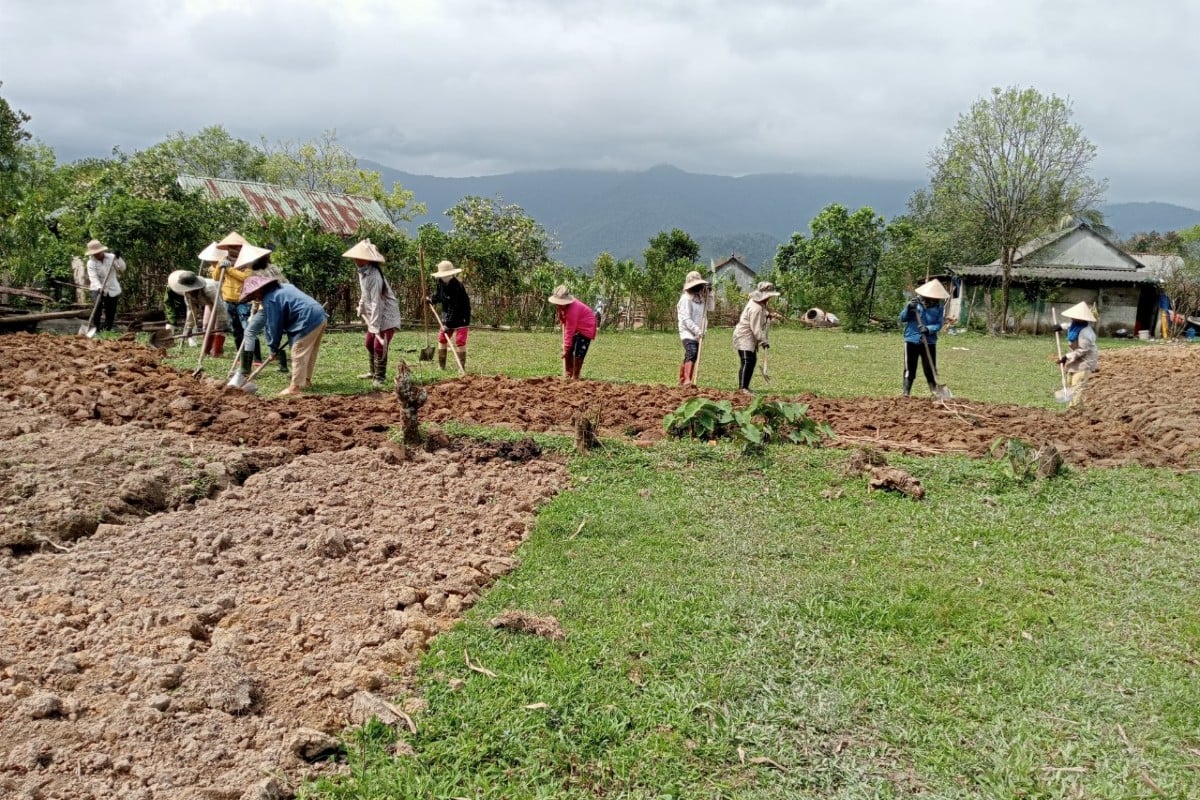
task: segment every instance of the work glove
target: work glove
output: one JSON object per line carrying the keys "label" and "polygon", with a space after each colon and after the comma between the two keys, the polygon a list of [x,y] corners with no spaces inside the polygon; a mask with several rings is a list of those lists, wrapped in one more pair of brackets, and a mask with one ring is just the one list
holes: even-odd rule
{"label": "work glove", "polygon": [[761,348],[765,350],[770,348],[769,347],[769,343],[765,342],[761,343]]}
{"label": "work glove", "polygon": [[187,347],[195,347],[199,345],[195,337],[189,336],[186,341]]}
{"label": "work glove", "polygon": [[928,334],[928,327],[923,324],[918,325],[918,332],[923,335]]}
{"label": "work glove", "polygon": [[1057,359],[1057,363],[1060,365],[1064,365],[1066,364],[1068,360],[1066,356],[1064,356]]}

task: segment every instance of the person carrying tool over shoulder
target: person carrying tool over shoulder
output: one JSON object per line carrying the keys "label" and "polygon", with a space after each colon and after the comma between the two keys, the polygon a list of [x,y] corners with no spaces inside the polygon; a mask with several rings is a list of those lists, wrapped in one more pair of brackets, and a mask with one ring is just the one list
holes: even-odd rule
{"label": "person carrying tool over shoulder", "polygon": [[281,351],[283,335],[287,334],[292,349],[291,384],[278,394],[282,396],[302,394],[304,389],[310,388],[319,349],[328,320],[327,314],[317,301],[290,284],[280,284],[278,277],[262,274],[252,274],[244,283],[240,300],[244,302],[261,302],[266,325],[268,346],[273,355]]}
{"label": "person carrying tool over shoulder", "polygon": [[699,356],[700,342],[706,334],[708,312],[715,307],[709,284],[698,271],[692,271],[687,274],[681,295],[677,303],[677,318],[679,333],[685,353],[679,371],[679,386],[692,386],[695,367]]}
{"label": "person carrying tool over shoulder", "polygon": [[[126,263],[119,256],[94,238],[87,245],[85,254],[89,257],[86,265],[86,269],[91,297],[93,304],[102,296],[93,316],[89,321],[89,327],[111,331],[114,327],[115,318],[119,297],[122,291],[118,278],[126,269]],[[101,310],[103,313],[104,323],[101,329],[100,322]]]}
{"label": "person carrying tool over shoulder", "polygon": [[590,307],[573,297],[565,285],[558,285],[547,301],[556,306],[557,318],[563,329],[563,353],[564,369],[563,376],[570,379],[579,379],[583,363],[591,343],[596,337],[597,327],[595,314]]}
{"label": "person carrying tool over shoulder", "polygon": [[771,298],[781,296],[772,283],[765,281],[758,283],[756,290],[750,293],[748,300],[733,331],[733,346],[739,357],[738,385],[740,393],[750,394],[750,383],[758,360],[757,351],[761,349],[769,349],[769,328],[770,314],[767,305]]}
{"label": "person carrying tool over shoulder", "polygon": [[438,279],[433,295],[426,299],[430,305],[441,305],[441,330],[439,331],[437,356],[439,368],[445,369],[450,337],[454,337],[454,343],[462,368],[466,368],[466,349],[471,318],[471,303],[465,287],[457,277],[462,271],[446,259],[438,263],[436,272],[432,273],[432,277]]}
{"label": "person carrying tool over shoulder", "polygon": [[1097,321],[1095,315],[1085,302],[1080,302],[1063,312],[1062,316],[1072,321],[1068,323],[1060,323],[1060,327],[1066,331],[1069,350],[1058,362],[1066,367],[1071,395],[1069,407],[1075,407],[1079,405],[1086,384],[1098,365],[1098,353],[1096,332],[1090,323]]}
{"label": "person carrying tool over shoulder", "polygon": [[371,379],[373,388],[378,389],[385,385],[389,345],[401,322],[398,299],[383,274],[382,267],[385,259],[376,246],[368,239],[364,239],[344,253],[343,257],[353,259],[357,270],[361,293],[357,309],[358,314],[365,322],[367,329],[365,344],[369,357],[370,371],[365,377]]}
{"label": "person carrying tool over shoulder", "polygon": [[939,331],[944,323],[944,310],[939,301],[948,299],[950,295],[940,281],[933,279],[918,287],[915,291],[917,296],[910,300],[899,314],[899,322],[904,325],[904,368],[902,389],[904,397],[910,395],[918,362],[920,362],[931,393],[936,392],[936,345]]}

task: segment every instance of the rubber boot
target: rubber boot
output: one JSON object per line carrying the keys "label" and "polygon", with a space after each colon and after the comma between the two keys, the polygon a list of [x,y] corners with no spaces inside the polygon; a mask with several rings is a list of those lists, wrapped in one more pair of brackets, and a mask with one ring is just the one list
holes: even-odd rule
{"label": "rubber boot", "polygon": [[910,396],[912,384],[912,379],[905,378],[902,385],[903,396]]}
{"label": "rubber boot", "polygon": [[372,384],[373,388],[380,389],[384,387],[386,382],[386,377],[388,356],[386,350],[382,355],[378,355],[374,360],[375,366],[375,371]]}
{"label": "rubber boot", "polygon": [[252,363],[253,355],[252,351],[242,350],[239,355],[240,357],[240,364],[238,368],[227,384],[230,387],[240,388],[246,383],[248,376],[252,370]]}
{"label": "rubber boot", "polygon": [[936,388],[936,384],[931,382],[928,383],[929,391],[931,395],[937,395]]}
{"label": "rubber boot", "polygon": [[445,348],[439,347],[437,353],[438,369],[444,370],[446,369],[447,349]]}
{"label": "rubber boot", "polygon": [[568,354],[568,355],[564,357],[564,377],[570,379],[574,377],[575,364],[575,360],[573,355]]}
{"label": "rubber boot", "polygon": [[580,375],[583,363],[583,359],[573,359],[571,375],[571,378],[576,380],[580,379]]}
{"label": "rubber boot", "polygon": [[459,360],[464,372],[466,371],[467,359],[467,352],[465,348],[462,348],[458,351],[459,355]]}
{"label": "rubber boot", "polygon": [[688,361],[683,363],[681,366],[681,378],[680,385],[685,386],[691,386],[693,383],[693,377],[695,362]]}
{"label": "rubber boot", "polygon": [[685,385],[685,369],[687,362],[682,362],[679,368],[678,375],[678,385]]}
{"label": "rubber boot", "polygon": [[209,357],[218,358],[222,357],[224,343],[226,336],[222,334],[213,333],[211,337],[210,342]]}
{"label": "rubber boot", "polygon": [[368,350],[369,362],[369,369],[367,373],[357,375],[356,378],[360,380],[374,380],[376,376],[377,366],[377,357],[373,349]]}
{"label": "rubber boot", "polygon": [[285,374],[289,374],[289,367],[287,351],[281,348],[277,354],[277,358],[279,365],[279,372]]}

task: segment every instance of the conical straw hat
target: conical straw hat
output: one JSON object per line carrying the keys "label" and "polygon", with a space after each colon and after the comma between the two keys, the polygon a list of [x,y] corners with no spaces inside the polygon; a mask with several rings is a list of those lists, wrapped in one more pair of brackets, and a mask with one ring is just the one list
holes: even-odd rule
{"label": "conical straw hat", "polygon": [[217,242],[211,242],[198,256],[199,260],[203,262],[217,262],[223,259],[225,255],[219,248]]}
{"label": "conical straw hat", "polygon": [[926,298],[943,300],[949,298],[950,294],[939,280],[933,279],[918,287],[915,291],[919,295]]}
{"label": "conical straw hat", "polygon": [[374,244],[368,239],[364,239],[342,254],[343,258],[368,261],[380,263],[384,263],[385,259]]}
{"label": "conical straw hat", "polygon": [[243,247],[249,244],[238,232],[232,231],[217,244],[217,248],[224,249],[235,247]]}
{"label": "conical straw hat", "polygon": [[1065,317],[1075,320],[1094,322],[1096,321],[1096,317],[1086,302],[1080,302],[1061,313]]}
{"label": "conical straw hat", "polygon": [[262,248],[247,244],[242,247],[234,266],[239,267],[245,266],[256,261],[265,255],[269,255],[272,251],[266,248]]}

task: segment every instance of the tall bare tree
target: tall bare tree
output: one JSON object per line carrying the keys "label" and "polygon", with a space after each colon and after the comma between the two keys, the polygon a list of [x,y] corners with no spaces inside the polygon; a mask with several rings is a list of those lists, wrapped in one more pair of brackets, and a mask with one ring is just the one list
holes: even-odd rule
{"label": "tall bare tree", "polygon": [[994,88],[989,96],[981,99],[948,130],[942,144],[930,154],[932,199],[945,219],[953,220],[956,228],[973,231],[999,253],[1002,266],[1000,332],[1006,328],[1010,297],[1012,265],[1017,248],[1066,215],[1084,215],[1095,210],[1107,187],[1106,181],[1095,181],[1087,173],[1097,149],[1084,135],[1081,127],[1071,121],[1071,103],[1053,95],[1045,96],[1034,89]]}

